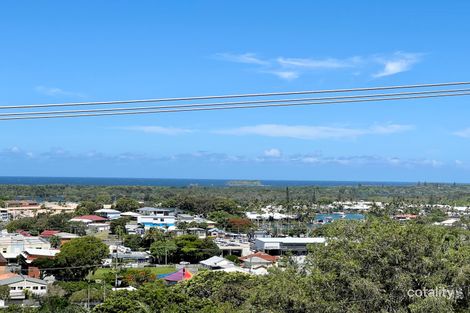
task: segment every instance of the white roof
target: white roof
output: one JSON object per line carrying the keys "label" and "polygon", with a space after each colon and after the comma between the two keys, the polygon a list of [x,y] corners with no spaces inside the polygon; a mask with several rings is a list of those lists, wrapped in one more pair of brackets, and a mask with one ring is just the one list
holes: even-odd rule
{"label": "white roof", "polygon": [[125,216],[138,217],[142,215],[140,214],[135,212],[131,212],[129,211],[127,212],[121,213],[121,216]]}
{"label": "white roof", "polygon": [[242,268],[238,266],[233,266],[233,267],[218,269],[214,271],[232,272],[240,272],[244,273],[249,274],[249,270]]}
{"label": "white roof", "polygon": [[116,214],[121,213],[120,211],[112,209],[103,208],[103,209],[96,210],[95,212],[98,213],[103,213]]}
{"label": "white roof", "polygon": [[225,267],[228,265],[233,265],[233,262],[230,261],[224,258],[218,256],[214,256],[210,258],[202,261],[200,263],[207,266],[214,267]]}
{"label": "white roof", "polygon": [[31,255],[46,256],[50,256],[50,257],[54,256],[60,252],[60,250],[58,249],[25,249],[25,252]]}
{"label": "white roof", "polygon": [[224,268],[215,270],[215,271],[232,272],[241,272],[246,274],[259,275],[264,275],[268,273],[267,269],[263,268],[263,267],[255,269],[251,269],[242,268],[237,266],[233,266],[233,267]]}
{"label": "white roof", "polygon": [[256,256],[252,257],[250,257],[242,261],[245,263],[259,263],[270,264],[274,262],[272,262]]}
{"label": "white roof", "polygon": [[326,239],[323,237],[307,237],[303,238],[293,237],[276,237],[272,238],[257,238],[256,240],[267,243],[271,243],[276,242],[289,244],[287,243],[299,243],[303,244],[316,243],[325,243]]}
{"label": "white roof", "polygon": [[92,220],[88,219],[77,218],[73,218],[69,220],[72,222],[78,222],[89,223],[93,222]]}
{"label": "white roof", "polygon": [[455,223],[461,221],[457,218],[450,218],[452,219],[448,219],[443,221],[437,224],[446,225],[451,225]]}
{"label": "white roof", "polygon": [[137,290],[136,288],[132,286],[127,286],[129,287],[124,287],[112,288],[113,291],[121,291],[123,290],[128,291],[132,291]]}
{"label": "white roof", "polygon": [[77,235],[72,233],[64,232],[60,232],[54,235],[62,239],[71,239],[81,237]]}

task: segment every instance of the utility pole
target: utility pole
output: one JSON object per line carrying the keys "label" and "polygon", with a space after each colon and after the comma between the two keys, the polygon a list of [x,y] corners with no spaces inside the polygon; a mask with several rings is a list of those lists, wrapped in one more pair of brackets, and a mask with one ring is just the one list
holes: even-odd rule
{"label": "utility pole", "polygon": [[103,289],[103,301],[107,300],[106,299],[106,289],[105,280],[102,281]]}
{"label": "utility pole", "polygon": [[167,254],[168,250],[167,252],[167,247],[165,244],[165,265],[167,265]]}
{"label": "utility pole", "polygon": [[88,280],[87,296],[87,307],[89,310],[90,306],[90,285]]}
{"label": "utility pole", "polygon": [[114,258],[115,256],[115,288],[117,288],[118,280],[117,264],[117,247],[116,245],[115,253]]}
{"label": "utility pole", "polygon": [[290,188],[286,187],[286,193],[287,217],[287,234],[289,233],[290,227],[290,217],[291,213],[290,198],[289,189]]}

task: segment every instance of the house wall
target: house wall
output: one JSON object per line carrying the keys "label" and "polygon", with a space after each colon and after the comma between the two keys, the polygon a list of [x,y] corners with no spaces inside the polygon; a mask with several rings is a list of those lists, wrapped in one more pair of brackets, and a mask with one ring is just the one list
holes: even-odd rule
{"label": "house wall", "polygon": [[166,227],[175,226],[175,217],[173,216],[139,216],[137,220],[138,224],[143,224],[145,229],[156,227]]}
{"label": "house wall", "polygon": [[6,258],[15,258],[21,254],[21,253],[27,249],[50,249],[50,243],[44,240],[38,239],[38,237],[34,237],[30,239],[32,237],[25,237],[18,235],[12,235],[8,236],[0,237],[0,253]]}
{"label": "house wall", "polygon": [[13,298],[18,298],[22,292],[24,296],[24,290],[28,290],[33,294],[41,296],[46,294],[47,292],[47,285],[45,284],[40,284],[24,280],[24,281],[19,282],[8,285],[10,288],[10,297]]}

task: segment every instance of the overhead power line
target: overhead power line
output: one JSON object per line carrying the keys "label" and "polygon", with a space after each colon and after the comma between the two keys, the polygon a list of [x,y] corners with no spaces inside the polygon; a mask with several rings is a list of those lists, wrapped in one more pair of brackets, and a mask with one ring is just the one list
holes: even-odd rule
{"label": "overhead power line", "polygon": [[[293,105],[297,102],[306,102],[313,105],[313,101],[334,101],[346,99],[362,99],[386,97],[392,97],[414,95],[443,94],[442,95],[453,93],[466,92],[470,92],[470,88],[463,89],[453,89],[426,91],[406,92],[394,93],[366,94],[330,97],[304,98],[287,98],[279,99],[257,100],[246,101],[222,102],[180,104],[161,106],[125,107],[98,109],[65,110],[53,111],[34,111],[5,113],[0,113],[0,117],[19,116],[51,115],[55,114],[90,113],[106,112],[129,111],[151,110],[172,109],[199,107],[220,107],[240,105],[255,104],[282,103],[285,105]],[[297,104],[300,105],[304,105],[301,103]]]}
{"label": "overhead power line", "polygon": [[0,106],[0,109],[17,109],[38,108],[57,107],[80,106],[91,106],[98,105],[121,104],[146,103],[188,101],[205,100],[218,99],[239,98],[264,97],[297,95],[308,94],[338,93],[385,90],[404,89],[427,88],[463,85],[470,85],[470,81],[466,81],[462,82],[452,82],[428,84],[400,85],[390,86],[371,87],[359,88],[337,89],[316,90],[283,92],[262,93],[244,94],[222,95],[201,96],[191,97],[161,98],[150,99],[128,100],[107,101],[89,102],[62,103],[54,104],[42,104],[18,105]]}
{"label": "overhead power line", "polygon": [[[211,107],[196,107],[161,110],[161,107],[156,107],[152,110],[133,111],[129,112],[116,111],[100,113],[72,114],[53,114],[37,116],[38,115],[26,116],[4,117],[0,117],[0,121],[5,120],[43,119],[64,118],[89,117],[104,116],[131,115],[146,114],[169,113],[197,111],[210,111],[219,110],[242,109],[251,109],[258,108],[279,107],[301,106],[312,105],[350,103],[356,103],[382,101],[391,101],[416,99],[435,98],[457,96],[465,96],[470,95],[470,92],[455,92],[457,93],[404,96],[394,97],[371,98],[359,99],[338,100],[328,101],[321,101],[294,103],[274,103],[268,104],[246,105],[221,106]],[[119,108],[111,109],[112,110],[119,110]]]}

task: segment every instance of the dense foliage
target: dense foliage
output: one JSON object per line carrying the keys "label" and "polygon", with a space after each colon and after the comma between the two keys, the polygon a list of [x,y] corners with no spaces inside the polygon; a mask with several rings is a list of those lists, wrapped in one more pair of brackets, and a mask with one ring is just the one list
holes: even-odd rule
{"label": "dense foliage", "polygon": [[152,255],[156,258],[159,263],[168,262],[178,263],[182,261],[193,263],[197,263],[212,256],[220,254],[220,251],[217,245],[210,238],[200,239],[198,237],[191,235],[185,235],[172,238],[164,238],[153,242],[150,248]]}
{"label": "dense foliage", "polygon": [[101,242],[101,240],[91,236],[82,237],[73,239],[62,245],[60,253],[57,255],[55,259],[37,259],[32,264],[46,270],[43,271],[44,274],[52,274],[63,280],[70,281],[76,281],[84,279],[89,273],[101,265],[102,259],[109,255],[109,251],[108,246]]}
{"label": "dense foliage", "polygon": [[[142,201],[148,204],[160,204],[171,207],[177,207],[198,213],[220,210],[232,213],[237,211],[239,206],[244,209],[258,206],[263,204],[282,203],[286,201],[286,191],[284,187],[273,187],[269,186],[255,187],[200,187],[196,186],[186,187],[132,186],[95,186],[73,185],[0,185],[0,194],[3,199],[16,199],[21,198],[45,200],[62,200],[80,202],[86,200],[92,200],[100,204],[111,204],[113,199],[118,199],[118,210],[132,210],[136,209],[136,203],[128,200],[133,199]],[[435,184],[419,183],[414,185],[385,186],[361,184],[346,186],[305,186],[289,187],[291,201],[302,203],[326,203],[339,200],[363,200],[392,202],[393,201],[404,201],[429,204],[440,203],[463,205],[470,205],[470,185],[450,184]],[[60,199],[56,195],[61,195]]]}
{"label": "dense foliage", "polygon": [[28,230],[32,235],[36,235],[40,234],[43,230],[59,230],[59,231],[75,233],[81,235],[85,235],[85,229],[83,224],[75,222],[70,222],[70,219],[73,217],[72,214],[63,213],[57,214],[40,213],[35,217],[26,217],[14,220],[10,222],[6,225],[6,229],[10,232],[14,232],[19,229]]}
{"label": "dense foliage", "polygon": [[[155,280],[148,270],[128,270],[120,275],[131,285],[138,287],[136,291],[109,292],[103,303],[96,306],[92,311],[96,313],[145,312],[170,312],[229,313],[240,312],[245,313],[258,312],[275,313],[358,312],[408,312],[412,313],[437,312],[467,312],[470,308],[470,231],[460,228],[439,227],[419,222],[400,223],[386,218],[370,218],[365,221],[339,221],[323,227],[317,231],[330,238],[327,245],[316,244],[309,247],[310,251],[304,263],[298,263],[293,257],[285,256],[281,263],[281,267],[272,269],[269,275],[255,276],[242,273],[228,273],[202,270],[191,279],[172,286],[165,286],[161,280]],[[62,307],[64,312],[77,312],[73,302],[84,298],[86,285],[82,282],[58,283],[66,292],[61,302],[51,296],[43,299],[43,307],[22,312],[38,313],[53,302]],[[444,288],[455,292],[452,297],[436,296],[412,296],[409,291],[437,289]],[[160,233],[154,233],[155,243],[162,241],[173,241]],[[99,297],[99,285],[91,285],[91,298]],[[179,248],[181,242],[197,242],[194,238],[186,237],[173,244]]]}

